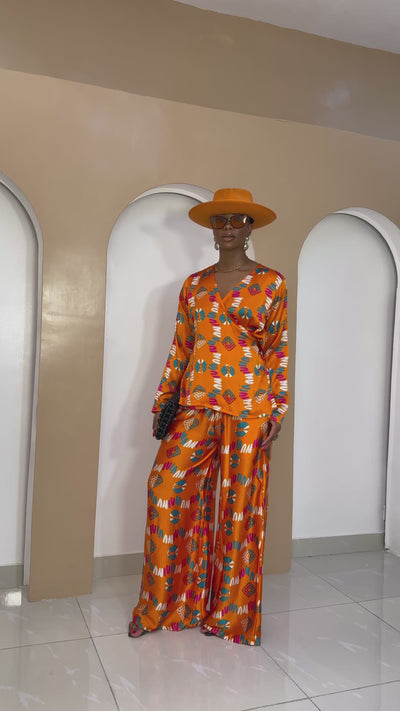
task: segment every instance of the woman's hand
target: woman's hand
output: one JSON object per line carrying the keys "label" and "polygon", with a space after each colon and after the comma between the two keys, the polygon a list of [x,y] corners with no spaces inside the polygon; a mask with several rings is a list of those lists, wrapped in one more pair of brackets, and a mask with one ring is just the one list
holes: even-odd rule
{"label": "woman's hand", "polygon": [[281,424],[273,420],[269,420],[269,427],[267,433],[264,437],[261,444],[261,449],[267,450],[271,445],[273,441],[277,439],[278,436],[281,429]]}
{"label": "woman's hand", "polygon": [[160,414],[161,413],[157,412],[154,414],[153,421],[152,429],[153,431],[153,436],[154,436],[158,426],[159,416],[160,418]]}

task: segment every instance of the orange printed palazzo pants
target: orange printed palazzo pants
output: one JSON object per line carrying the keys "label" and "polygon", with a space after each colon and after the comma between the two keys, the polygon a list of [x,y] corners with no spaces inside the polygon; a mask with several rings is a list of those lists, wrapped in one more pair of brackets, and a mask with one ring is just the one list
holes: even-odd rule
{"label": "orange printed palazzo pants", "polygon": [[[137,626],[149,631],[158,629],[181,630],[202,624],[216,636],[242,644],[261,645],[262,566],[265,536],[269,460],[267,452],[259,447],[268,426],[268,419],[254,418],[245,420],[210,409],[199,410],[180,408],[167,436],[162,442],[148,481],[148,503],[143,576],[139,601],[133,612],[133,620]],[[214,545],[214,521],[216,484],[219,469],[221,474],[218,521]]]}

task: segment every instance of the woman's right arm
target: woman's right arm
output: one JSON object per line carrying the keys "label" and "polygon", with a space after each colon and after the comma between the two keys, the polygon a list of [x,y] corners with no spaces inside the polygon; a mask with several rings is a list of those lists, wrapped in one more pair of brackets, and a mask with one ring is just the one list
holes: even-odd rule
{"label": "woman's right arm", "polygon": [[155,396],[152,412],[157,414],[161,411],[166,401],[179,389],[181,380],[184,372],[188,364],[193,347],[194,339],[194,333],[192,325],[190,321],[188,304],[187,299],[187,285],[185,281],[180,293],[178,309],[176,320],[175,331],[172,344],[162,376],[160,383]]}

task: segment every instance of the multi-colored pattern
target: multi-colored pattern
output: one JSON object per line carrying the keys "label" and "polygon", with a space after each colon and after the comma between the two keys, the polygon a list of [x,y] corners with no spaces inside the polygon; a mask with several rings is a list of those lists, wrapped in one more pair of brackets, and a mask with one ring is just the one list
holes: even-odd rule
{"label": "multi-colored pattern", "polygon": [[288,361],[287,332],[287,304],[285,279],[276,271],[260,265],[246,276],[222,299],[216,284],[214,266],[198,272],[185,279],[180,295],[174,339],[155,399],[153,412],[160,411],[165,401],[180,387],[180,405],[195,408],[209,408],[246,419],[253,417],[269,417],[281,422],[288,408],[287,365]]}
{"label": "multi-colored pattern", "polygon": [[[259,445],[268,427],[268,419],[252,418],[245,420],[210,409],[194,409],[180,408],[168,435],[162,442],[148,481],[148,504],[145,543],[145,558],[140,599],[133,612],[133,621],[141,628],[152,631],[158,629],[179,630],[203,624],[215,635],[239,643],[259,646],[261,638],[262,567],[265,535],[269,456]],[[221,477],[218,520],[214,546],[214,524],[216,480],[220,467]]]}

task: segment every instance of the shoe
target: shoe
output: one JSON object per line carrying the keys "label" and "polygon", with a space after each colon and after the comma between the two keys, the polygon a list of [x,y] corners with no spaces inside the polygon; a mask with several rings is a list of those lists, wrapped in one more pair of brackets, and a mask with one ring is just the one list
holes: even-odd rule
{"label": "shoe", "polygon": [[200,632],[204,635],[207,636],[214,636],[213,632],[209,631],[205,626],[203,626],[200,628]]}
{"label": "shoe", "polygon": [[145,632],[145,630],[139,627],[132,620],[129,624],[128,629],[128,636],[132,638],[136,638],[142,636]]}

